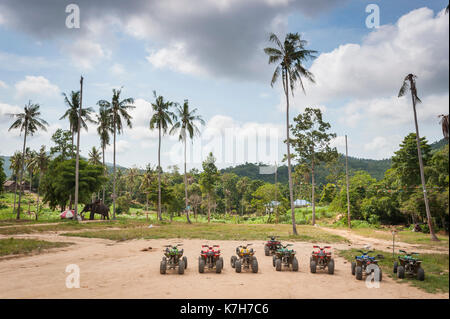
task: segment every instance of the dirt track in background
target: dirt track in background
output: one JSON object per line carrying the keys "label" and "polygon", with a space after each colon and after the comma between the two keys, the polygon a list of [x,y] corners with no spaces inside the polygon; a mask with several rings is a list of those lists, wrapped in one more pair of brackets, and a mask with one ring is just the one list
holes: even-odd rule
{"label": "dirt track in background", "polygon": [[[23,257],[0,261],[0,298],[191,298],[360,298],[449,298],[448,294],[430,294],[409,285],[396,283],[385,274],[379,288],[367,288],[364,281],[358,281],[351,275],[349,263],[342,258],[335,256],[336,267],[334,276],[322,271],[312,275],[309,270],[309,256],[312,250],[312,243],[294,242],[294,248],[297,252],[300,266],[299,272],[284,271],[275,272],[271,257],[264,256],[262,241],[253,241],[259,263],[259,272],[255,274],[245,271],[239,275],[231,266],[229,261],[237,245],[242,242],[234,241],[208,242],[220,244],[226,266],[221,274],[206,271],[203,275],[198,273],[197,260],[201,244],[207,242],[203,240],[135,240],[123,242],[116,242],[100,239],[66,237],[48,233],[44,234],[13,236],[17,238],[35,238],[52,241],[61,241],[76,242],[73,246],[53,250],[45,254]],[[188,267],[184,275],[178,275],[174,269],[165,275],[159,275],[159,265],[162,255],[162,246],[168,243],[182,243],[188,260]],[[68,274],[65,270],[68,264],[77,264],[80,268],[80,288],[67,289],[64,285]],[[345,243],[333,247],[343,249],[350,248]],[[148,247],[153,247],[148,251],[140,251]]]}

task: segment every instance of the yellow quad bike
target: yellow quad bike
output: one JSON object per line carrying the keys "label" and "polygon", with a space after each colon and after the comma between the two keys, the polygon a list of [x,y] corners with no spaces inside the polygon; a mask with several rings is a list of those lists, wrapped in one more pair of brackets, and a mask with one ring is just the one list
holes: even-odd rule
{"label": "yellow quad bike", "polygon": [[258,263],[257,259],[254,255],[255,251],[251,248],[248,247],[253,244],[248,244],[246,245],[241,245],[236,248],[236,256],[231,256],[231,266],[235,269],[237,273],[241,273],[242,268],[247,269],[251,269],[253,273],[258,273]]}

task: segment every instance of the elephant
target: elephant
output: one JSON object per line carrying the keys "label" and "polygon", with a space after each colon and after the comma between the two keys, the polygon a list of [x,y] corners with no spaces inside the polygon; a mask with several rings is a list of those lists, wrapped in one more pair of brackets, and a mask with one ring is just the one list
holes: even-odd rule
{"label": "elephant", "polygon": [[83,213],[90,211],[90,218],[88,219],[93,220],[94,218],[94,214],[98,214],[102,215],[102,220],[106,218],[107,219],[109,220],[109,207],[105,205],[102,201],[98,200],[95,201],[91,203],[87,204],[86,204],[82,211],[81,210],[80,214],[83,218]]}

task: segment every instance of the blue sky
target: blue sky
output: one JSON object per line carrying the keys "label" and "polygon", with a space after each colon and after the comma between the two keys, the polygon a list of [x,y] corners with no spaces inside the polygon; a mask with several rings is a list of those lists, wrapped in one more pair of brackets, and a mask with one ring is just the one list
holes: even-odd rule
{"label": "blue sky", "polygon": [[[442,11],[449,1],[370,1],[336,0],[330,1],[250,0],[192,1],[172,0],[163,2],[132,0],[125,5],[120,1],[73,1],[80,7],[81,29],[66,29],[65,3],[51,0],[31,1],[5,1],[0,2],[0,130],[2,137],[0,155],[10,155],[21,147],[21,136],[6,132],[11,122],[4,114],[19,111],[30,99],[41,104],[42,115],[50,124],[48,133],[41,133],[29,138],[30,147],[38,149],[41,144],[51,146],[50,137],[56,128],[68,128],[68,121],[58,120],[65,109],[61,93],[79,89],[79,76],[84,75],[84,106],[90,106],[97,110],[96,101],[111,98],[111,89],[123,86],[123,97],[135,97],[133,129],[126,129],[118,142],[117,161],[119,165],[144,167],[148,163],[155,165],[157,158],[157,133],[148,129],[153,90],[172,101],[181,102],[188,98],[192,107],[196,107],[207,123],[189,154],[189,167],[200,167],[204,155],[211,150],[217,153],[219,167],[225,167],[247,161],[280,162],[285,150],[285,101],[279,86],[271,87],[270,80],[274,67],[268,65],[262,49],[267,45],[268,32],[274,32],[281,36],[287,32],[299,32],[309,43],[310,48],[318,51],[318,58],[306,64],[316,76],[317,85],[306,85],[307,96],[297,90],[292,101],[291,119],[308,106],[321,107],[338,138],[332,143],[343,153],[343,134],[349,135],[349,151],[352,156],[380,159],[391,156],[404,136],[414,130],[409,100],[395,98],[404,76],[411,71],[418,76],[418,90],[423,102],[418,111],[421,133],[432,142],[441,138],[437,115],[448,111],[448,17]],[[251,148],[246,151],[236,146],[232,160],[219,151],[227,149],[224,137],[252,146],[255,135],[270,131],[275,150],[263,156]],[[162,167],[182,163],[176,138],[163,137]],[[381,28],[367,29],[365,7],[371,3],[379,4]],[[86,156],[92,146],[100,146],[93,126],[82,134],[82,155]],[[112,162],[111,147],[106,152],[107,162]]]}

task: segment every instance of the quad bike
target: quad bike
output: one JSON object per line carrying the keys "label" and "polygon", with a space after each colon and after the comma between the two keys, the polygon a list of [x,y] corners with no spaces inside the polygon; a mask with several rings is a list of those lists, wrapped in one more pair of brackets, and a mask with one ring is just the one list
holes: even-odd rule
{"label": "quad bike", "polygon": [[409,276],[415,276],[418,280],[423,281],[425,278],[425,274],[424,270],[421,266],[422,261],[413,256],[419,254],[414,252],[408,253],[404,250],[400,250],[400,252],[405,254],[402,256],[398,256],[398,261],[394,262],[393,273],[397,273],[397,277],[401,279],[405,277],[405,274]]}
{"label": "quad bike", "polygon": [[355,256],[355,261],[351,263],[351,267],[352,275],[355,275],[357,280],[362,280],[363,274],[367,275],[374,271],[371,265],[375,265],[378,269],[378,281],[382,281],[382,272],[381,267],[378,266],[378,260],[373,257],[368,255],[374,251],[369,251],[365,252],[361,250],[357,250],[363,254],[359,256]]}
{"label": "quad bike", "polygon": [[277,271],[281,271],[282,267],[283,266],[289,268],[292,264],[292,270],[294,271],[298,271],[298,261],[296,257],[295,256],[296,252],[292,249],[287,248],[293,244],[288,244],[286,245],[280,245],[280,248],[276,251],[274,257],[273,255],[273,260],[274,260],[273,264],[276,270]]}
{"label": "quad bike", "polygon": [[264,248],[265,256],[269,256],[275,254],[278,249],[281,248],[281,244],[280,241],[276,240],[277,237],[275,236],[269,236],[270,240],[269,240],[264,244]]}
{"label": "quad bike", "polygon": [[251,268],[253,273],[258,273],[258,264],[257,259],[254,255],[254,251],[253,248],[249,248],[247,247],[253,244],[249,244],[245,245],[241,245],[236,248],[236,256],[231,256],[231,264],[232,268],[235,268],[236,272],[239,273],[241,272],[242,268],[247,269]]}
{"label": "quad bike", "polygon": [[335,267],[334,260],[331,256],[331,252],[327,251],[327,249],[331,249],[331,247],[329,246],[324,246],[323,248],[319,246],[314,246],[312,247],[318,249],[317,251],[313,251],[311,256],[310,259],[310,269],[311,273],[316,273],[316,269],[319,268],[319,269],[323,269],[327,268],[329,274],[334,274],[334,269]]}
{"label": "quad bike", "polygon": [[164,251],[164,255],[160,264],[160,273],[165,274],[167,269],[173,269],[178,268],[178,274],[184,274],[184,271],[187,267],[187,257],[183,255],[184,249],[178,249],[179,246],[182,246],[182,244],[177,244],[175,245],[165,245],[166,249]]}
{"label": "quad bike", "polygon": [[220,256],[220,252],[219,245],[215,245],[211,246],[207,245],[202,245],[202,249],[198,260],[199,264],[199,273],[204,273],[205,268],[206,266],[209,270],[210,269],[216,268],[216,273],[221,273],[222,270],[224,265],[223,260],[224,259]]}

